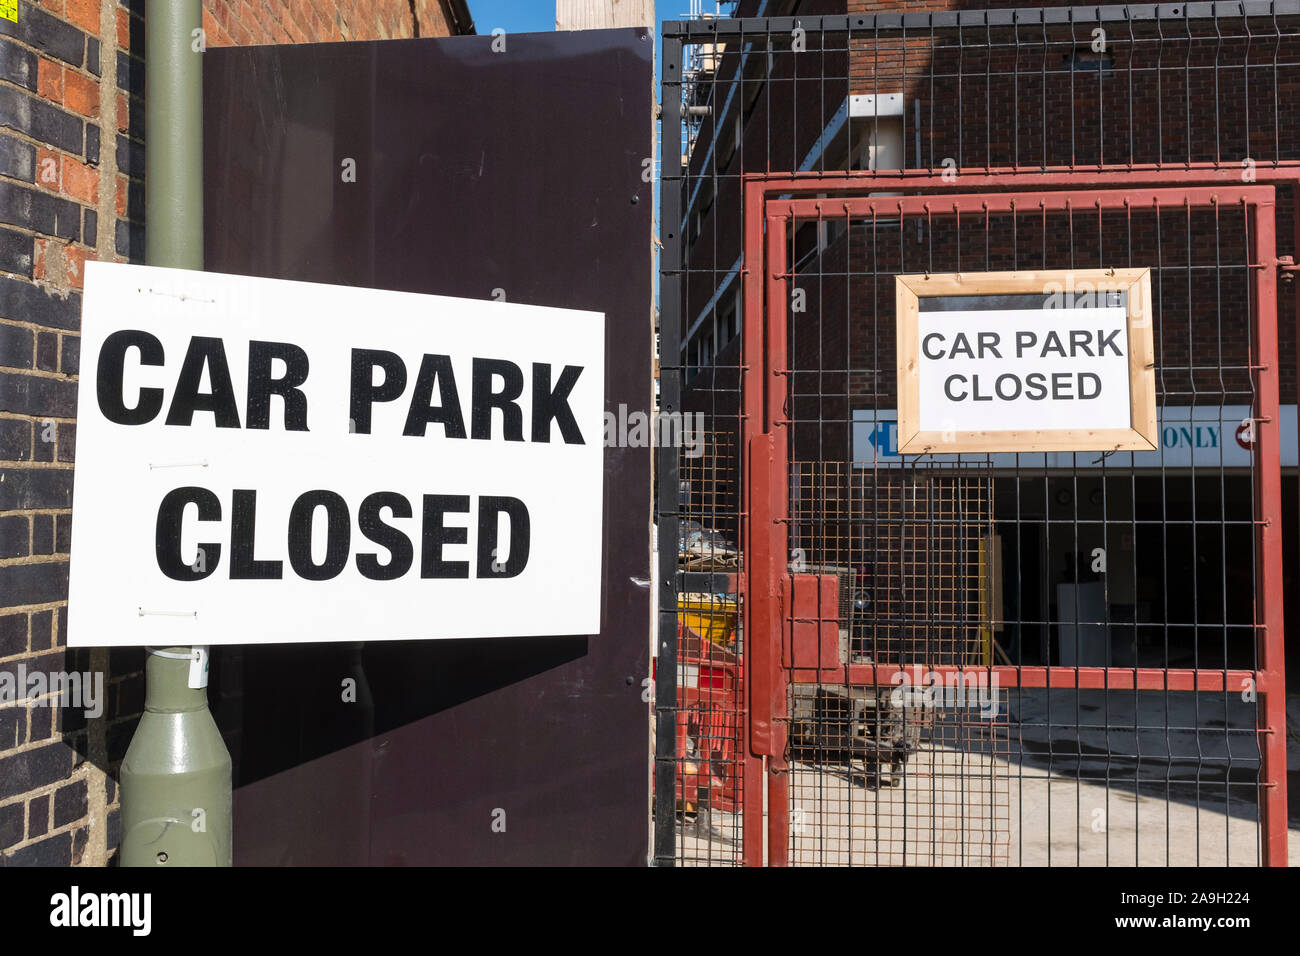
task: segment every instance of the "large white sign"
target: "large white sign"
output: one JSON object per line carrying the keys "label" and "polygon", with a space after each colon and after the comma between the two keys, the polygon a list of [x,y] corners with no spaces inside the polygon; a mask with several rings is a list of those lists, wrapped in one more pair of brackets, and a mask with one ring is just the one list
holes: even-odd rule
{"label": "large white sign", "polygon": [[94,262],[86,272],[71,547],[68,642],[71,646],[209,644],[590,634],[600,631],[605,318],[598,313]]}

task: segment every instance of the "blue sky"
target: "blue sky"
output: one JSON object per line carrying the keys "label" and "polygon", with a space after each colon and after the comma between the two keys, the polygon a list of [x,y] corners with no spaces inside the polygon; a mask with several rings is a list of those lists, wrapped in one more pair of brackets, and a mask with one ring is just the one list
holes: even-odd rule
{"label": "blue sky", "polygon": [[[490,34],[493,29],[500,27],[509,33],[549,31],[554,29],[555,0],[468,0],[471,14],[479,34]],[[657,0],[655,5],[657,21],[665,17],[675,19],[685,15],[689,8],[689,0]],[[711,1],[705,7],[712,9]]]}
{"label": "blue sky", "polygon": [[492,30],[499,27],[510,33],[552,31],[554,27],[555,0],[469,0],[469,8],[479,34],[490,34]]}

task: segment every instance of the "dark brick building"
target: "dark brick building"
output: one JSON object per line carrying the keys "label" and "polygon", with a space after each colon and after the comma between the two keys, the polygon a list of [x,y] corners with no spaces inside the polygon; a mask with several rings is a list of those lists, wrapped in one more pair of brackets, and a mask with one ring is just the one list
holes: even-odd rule
{"label": "dark brick building", "polygon": [[[877,658],[977,663],[987,658],[990,626],[1016,663],[1068,663],[1065,590],[1101,582],[1079,558],[1103,546],[1112,554],[1105,599],[1095,598],[1124,651],[1105,651],[1111,664],[1240,666],[1252,658],[1253,584],[1231,554],[1250,553],[1251,462],[1231,441],[1252,400],[1248,226],[1239,211],[1208,209],[1022,211],[1010,216],[955,215],[938,201],[925,216],[825,217],[795,222],[787,239],[792,293],[790,333],[791,544],[818,566],[853,568],[874,594],[878,617],[900,623],[870,627]],[[758,172],[910,171],[927,175],[926,188],[962,192],[962,176],[977,171],[1215,169],[1244,184],[1273,163],[1300,160],[1300,131],[1287,112],[1300,90],[1295,18],[1128,19],[1102,29],[1035,12],[1070,4],[742,0],[733,16],[787,18],[774,33],[726,34],[720,44],[696,46],[684,63],[682,332],[683,408],[708,414],[716,452],[702,463],[682,462],[687,515],[734,536],[739,530],[739,372],[742,365],[742,175]],[[1130,462],[994,460],[986,456],[918,463],[915,473],[890,451],[895,407],[894,275],[899,273],[1087,268],[1153,266],[1155,276],[1157,385],[1165,448]],[[1287,595],[1296,593],[1296,300],[1284,284],[1278,303]],[[1294,190],[1284,186],[1277,193],[1278,255],[1295,255]],[[1007,10],[1003,19],[922,19],[901,30],[901,14]],[[819,16],[840,17],[851,32],[816,33],[811,26]],[[856,14],[899,15],[854,30]],[[1188,446],[1222,440],[1221,458]],[[1036,16],[1017,20],[1016,9],[1033,6]]]}

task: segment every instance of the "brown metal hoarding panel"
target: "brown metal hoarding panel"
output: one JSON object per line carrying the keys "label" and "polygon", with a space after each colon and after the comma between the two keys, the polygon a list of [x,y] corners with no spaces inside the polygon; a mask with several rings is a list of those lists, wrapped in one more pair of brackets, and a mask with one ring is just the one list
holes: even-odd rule
{"label": "brown metal hoarding panel", "polygon": [[[211,271],[592,310],[606,314],[606,408],[647,409],[651,393],[650,267],[651,184],[642,180],[642,159],[650,153],[651,43],[646,30],[621,30],[515,36],[462,38],[214,49],[205,58],[206,264]],[[650,448],[610,448],[605,453],[602,633],[592,636],[344,645],[264,646],[214,649],[211,700],[235,762],[235,859],[237,864],[645,864],[647,849],[647,709],[641,681],[648,673],[649,595],[643,583],[649,576]],[[341,681],[357,678],[358,703],[341,704]],[[341,175],[347,159],[355,160],[355,183]]]}

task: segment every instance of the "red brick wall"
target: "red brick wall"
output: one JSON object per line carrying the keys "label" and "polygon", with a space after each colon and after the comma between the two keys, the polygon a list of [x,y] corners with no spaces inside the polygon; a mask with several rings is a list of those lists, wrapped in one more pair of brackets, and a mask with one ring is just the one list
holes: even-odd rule
{"label": "red brick wall", "polygon": [[[86,259],[112,257],[114,228],[111,186],[116,175],[111,114],[114,105],[111,44],[106,48],[99,0],[47,0],[43,4],[19,3],[17,22],[0,19],[0,672],[16,677],[20,665],[30,672],[108,670],[108,652],[66,652],[63,646],[80,316],[80,291]],[[88,723],[79,710],[60,710],[46,696],[36,706],[0,701],[0,863],[103,863],[117,794],[107,770],[108,737],[119,727],[117,701],[138,712],[130,687],[110,680],[104,717]]]}
{"label": "red brick wall", "polygon": [[321,3],[314,0],[280,0],[269,4],[247,0],[204,0],[204,27],[209,43],[215,46],[387,39],[452,35],[454,19],[445,0],[416,0],[414,20],[409,0],[353,0],[343,3]]}

